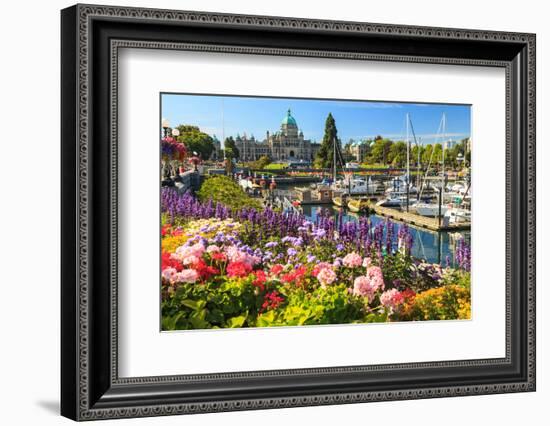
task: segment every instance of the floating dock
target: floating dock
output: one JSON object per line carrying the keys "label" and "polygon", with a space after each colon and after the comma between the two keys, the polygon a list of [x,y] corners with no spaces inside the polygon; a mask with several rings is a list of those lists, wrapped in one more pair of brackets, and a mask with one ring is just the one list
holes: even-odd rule
{"label": "floating dock", "polygon": [[434,231],[451,231],[468,230],[472,227],[470,222],[456,223],[444,225],[442,220],[440,225],[439,219],[435,218],[422,216],[412,212],[408,212],[386,207],[378,206],[376,204],[370,203],[369,207],[375,214],[418,227],[428,229]]}

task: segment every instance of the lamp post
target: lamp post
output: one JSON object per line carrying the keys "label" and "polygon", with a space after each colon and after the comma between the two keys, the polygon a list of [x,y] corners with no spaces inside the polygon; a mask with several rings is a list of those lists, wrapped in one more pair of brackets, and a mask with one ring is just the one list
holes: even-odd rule
{"label": "lamp post", "polygon": [[161,124],[164,131],[164,137],[166,138],[168,135],[168,130],[170,126],[169,120],[165,118],[162,118],[162,124]]}
{"label": "lamp post", "polygon": [[[175,163],[174,167],[175,175],[178,176],[180,172],[180,167],[179,160],[176,159],[174,162]],[[172,128],[171,134],[175,141],[177,141],[177,137],[180,135],[180,131],[176,128],[174,128],[173,130]]]}

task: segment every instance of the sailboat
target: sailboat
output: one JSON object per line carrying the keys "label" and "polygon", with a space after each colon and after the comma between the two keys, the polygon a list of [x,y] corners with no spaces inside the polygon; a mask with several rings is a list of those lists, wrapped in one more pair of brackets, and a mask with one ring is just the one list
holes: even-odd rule
{"label": "sailboat", "polygon": [[376,205],[386,207],[405,207],[407,211],[416,201],[418,189],[411,184],[410,175],[410,146],[409,129],[410,117],[408,113],[406,115],[406,129],[407,157],[406,163],[407,165],[406,175],[394,178],[390,182],[390,186],[385,190],[386,197],[376,203]]}
{"label": "sailboat", "polygon": [[443,112],[442,118],[441,127],[443,138],[442,165],[441,182],[441,186],[439,194],[439,198],[437,203],[429,202],[419,202],[415,204],[415,209],[417,213],[422,216],[437,217],[440,215],[444,216],[449,207],[443,203],[445,195],[445,158],[446,148],[447,144],[445,140],[446,116]]}

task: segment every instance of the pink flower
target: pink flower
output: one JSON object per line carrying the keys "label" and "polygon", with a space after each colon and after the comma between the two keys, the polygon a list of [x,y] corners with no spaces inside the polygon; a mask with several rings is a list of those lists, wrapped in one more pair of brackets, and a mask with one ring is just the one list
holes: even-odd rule
{"label": "pink flower", "polygon": [[206,250],[207,253],[210,254],[220,252],[220,248],[216,245],[209,245]]}
{"label": "pink flower", "polygon": [[162,271],[161,276],[171,284],[173,284],[178,273],[176,269],[172,267],[168,267],[163,270]]}
{"label": "pink flower", "polygon": [[317,264],[316,264],[313,269],[312,271],[312,275],[316,277],[321,270],[327,268],[332,268],[332,264],[327,262],[321,262]]}
{"label": "pink flower", "polygon": [[362,266],[363,260],[363,258],[358,254],[354,252],[347,254],[342,260],[344,266],[351,268],[359,267]]}
{"label": "pink flower", "polygon": [[371,261],[370,257],[365,257],[363,260],[362,266],[366,268],[368,268],[371,262]]}
{"label": "pink flower", "polygon": [[391,289],[382,293],[380,297],[380,302],[387,308],[393,311],[396,308],[403,303],[403,295],[396,289]]}
{"label": "pink flower", "polygon": [[175,281],[178,282],[190,283],[194,283],[198,280],[199,276],[198,272],[196,270],[190,269],[183,269],[182,271],[176,274]]}
{"label": "pink flower", "polygon": [[199,258],[201,258],[205,250],[205,249],[202,243],[196,243],[190,246],[181,246],[176,249],[175,253],[172,254],[171,257],[178,260],[183,263],[186,264],[196,263]]}
{"label": "pink flower", "polygon": [[182,260],[182,263],[185,265],[195,265],[199,263],[199,259],[197,256],[193,255],[189,255]]}
{"label": "pink flower", "polygon": [[353,291],[352,291],[354,295],[363,296],[367,296],[369,300],[373,297],[375,292],[368,277],[364,276],[358,276],[354,281]]}
{"label": "pink flower", "polygon": [[230,246],[226,249],[226,253],[228,258],[231,262],[242,262],[249,263],[248,260],[248,254],[240,250],[235,246]]}
{"label": "pink flower", "polygon": [[196,256],[197,257],[201,257],[203,254],[205,250],[205,248],[203,244],[199,242],[198,242],[193,245],[189,247],[192,254]]}
{"label": "pink flower", "polygon": [[382,271],[380,267],[376,266],[367,267],[366,276],[370,280],[370,284],[374,291],[380,290],[384,290],[384,281]]}
{"label": "pink flower", "polygon": [[331,268],[325,267],[320,270],[317,275],[317,278],[321,284],[322,288],[334,282],[336,278],[336,274]]}

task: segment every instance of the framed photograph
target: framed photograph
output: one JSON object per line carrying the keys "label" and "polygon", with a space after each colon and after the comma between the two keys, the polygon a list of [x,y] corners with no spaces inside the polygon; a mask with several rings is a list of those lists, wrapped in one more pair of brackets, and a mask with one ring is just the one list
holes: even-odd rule
{"label": "framed photograph", "polygon": [[84,420],[535,391],[535,35],[531,34],[117,7],[77,5],[61,11],[62,46],[62,370],[61,413],[69,419]]}

